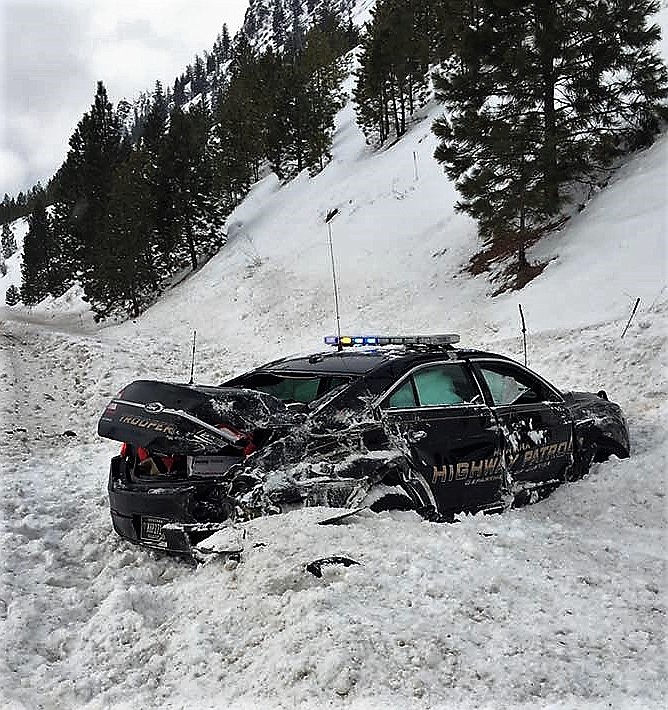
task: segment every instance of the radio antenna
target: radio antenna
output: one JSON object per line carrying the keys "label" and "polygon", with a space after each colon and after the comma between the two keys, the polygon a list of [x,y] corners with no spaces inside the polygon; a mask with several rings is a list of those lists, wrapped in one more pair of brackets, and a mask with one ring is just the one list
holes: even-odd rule
{"label": "radio antenna", "polygon": [[194,384],[194,372],[195,364],[196,342],[196,330],[194,330],[193,333],[192,351],[191,364],[191,372],[189,384],[192,385]]}
{"label": "radio antenna", "polygon": [[335,306],[335,310],[337,325],[338,349],[339,351],[344,350],[341,341],[340,312],[339,309],[339,296],[336,272],[333,245],[331,223],[333,219],[339,212],[338,208],[334,208],[328,212],[325,221],[328,227],[329,247],[330,252],[332,273],[334,292]]}

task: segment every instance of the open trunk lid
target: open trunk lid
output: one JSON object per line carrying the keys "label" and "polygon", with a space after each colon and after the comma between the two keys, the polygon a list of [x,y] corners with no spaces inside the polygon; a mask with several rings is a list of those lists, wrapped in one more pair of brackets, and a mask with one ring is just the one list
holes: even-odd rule
{"label": "open trunk lid", "polygon": [[195,455],[220,453],[231,447],[240,451],[250,444],[254,432],[290,428],[299,422],[300,415],[289,410],[283,402],[274,397],[258,391],[234,388],[195,386],[144,380],[138,380],[125,387],[107,406],[98,423],[98,432],[100,436],[160,453]]}

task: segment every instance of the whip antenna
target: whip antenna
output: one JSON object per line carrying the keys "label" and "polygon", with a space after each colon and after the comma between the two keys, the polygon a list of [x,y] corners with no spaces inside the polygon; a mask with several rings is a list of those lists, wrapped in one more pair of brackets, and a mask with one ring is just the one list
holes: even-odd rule
{"label": "whip antenna", "polygon": [[338,208],[334,208],[328,212],[325,221],[328,228],[329,248],[330,252],[332,273],[334,292],[336,321],[337,321],[338,350],[340,351],[344,348],[341,344],[341,331],[340,322],[339,297],[334,255],[331,225],[331,221],[339,212]]}
{"label": "whip antenna", "polygon": [[192,385],[194,382],[195,355],[196,351],[196,330],[194,330],[193,333],[192,351],[191,364],[191,372],[189,384]]}

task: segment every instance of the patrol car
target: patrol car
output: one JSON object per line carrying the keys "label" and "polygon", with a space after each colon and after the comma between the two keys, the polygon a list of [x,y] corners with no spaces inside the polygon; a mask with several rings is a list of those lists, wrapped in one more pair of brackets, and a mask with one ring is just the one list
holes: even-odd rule
{"label": "patrol car", "polygon": [[622,411],[602,390],[596,393],[562,391],[523,365],[499,354],[457,347],[458,335],[334,336],[324,339],[331,350],[277,360],[214,387],[141,380],[129,384],[109,403],[98,424],[99,435],[122,442],[121,453],[112,459],[108,486],[112,523],[118,534],[135,543],[180,552],[226,524],[306,506],[324,506],[347,510],[414,509],[430,520],[451,521],[460,513],[494,512],[540,499],[561,483],[584,476],[593,461],[629,456],[629,435]]}

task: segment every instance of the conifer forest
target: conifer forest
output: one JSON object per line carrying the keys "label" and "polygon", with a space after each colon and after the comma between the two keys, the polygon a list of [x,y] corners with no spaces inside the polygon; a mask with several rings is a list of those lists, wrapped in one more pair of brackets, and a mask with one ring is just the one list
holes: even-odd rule
{"label": "conifer forest", "polygon": [[[459,191],[458,209],[475,218],[484,246],[479,268],[490,254],[507,256],[517,276],[531,270],[525,252],[538,238],[562,224],[565,213],[606,180],[622,156],[651,144],[668,119],[668,72],[656,48],[661,33],[652,18],[660,6],[656,0],[377,0],[369,22],[359,29],[351,20],[354,1],[270,0],[247,12],[243,28],[232,38],[225,24],[211,50],[199,55],[167,89],[160,82],[133,102],[110,103],[103,80],[98,82],[91,105],[71,135],[66,159],[49,183],[13,197],[6,195],[0,206],[3,261],[17,249],[9,224],[20,216],[28,216],[29,228],[24,243],[21,290],[8,296],[7,303],[36,304],[48,295],[58,296],[78,282],[97,318],[133,317],[148,308],[179,275],[199,268],[225,244],[225,220],[261,176],[272,170],[284,182],[306,169],[312,174],[325,169],[331,155],[335,116],[346,100],[342,82],[352,74],[356,119],[372,149],[382,149],[409,131],[415,112],[429,101],[440,101],[444,111],[431,127],[439,142],[435,157]],[[269,28],[269,37],[258,42],[259,27]]]}

